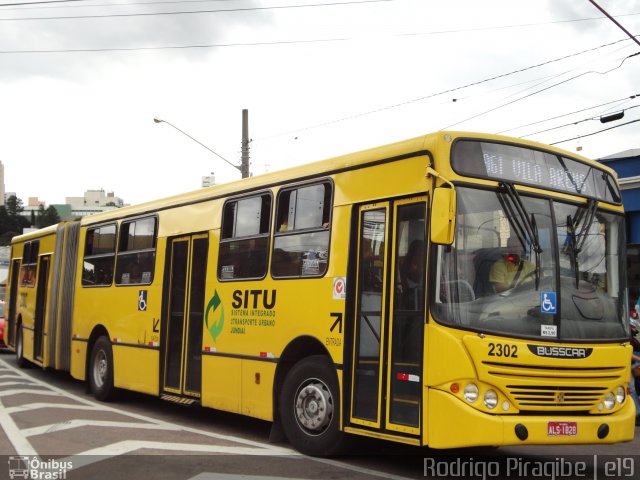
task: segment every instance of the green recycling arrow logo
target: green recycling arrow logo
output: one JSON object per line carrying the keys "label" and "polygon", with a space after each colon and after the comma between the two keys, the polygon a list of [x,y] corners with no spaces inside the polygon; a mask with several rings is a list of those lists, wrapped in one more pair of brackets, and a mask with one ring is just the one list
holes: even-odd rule
{"label": "green recycling arrow logo", "polygon": [[[215,344],[217,339],[217,338],[222,331],[224,323],[224,307],[218,294],[217,289],[207,306],[205,313],[205,325]],[[210,312],[212,317],[210,319]]]}

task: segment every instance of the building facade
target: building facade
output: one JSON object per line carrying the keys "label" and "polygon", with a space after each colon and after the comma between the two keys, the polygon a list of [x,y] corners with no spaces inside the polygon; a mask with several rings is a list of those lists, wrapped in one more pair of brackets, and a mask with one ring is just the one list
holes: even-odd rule
{"label": "building facade", "polygon": [[[118,208],[125,206],[125,204],[121,198],[115,196],[113,192],[106,192],[102,189],[97,190],[86,190],[83,197],[65,197],[65,204],[71,206],[71,216],[75,218],[93,214]],[[55,206],[64,221],[63,212],[57,206]]]}
{"label": "building facade", "polygon": [[0,160],[0,205],[5,205],[5,190],[4,171],[4,166]]}
{"label": "building facade", "polygon": [[627,234],[627,262],[629,286],[629,299],[632,307],[640,296],[640,149],[632,149],[599,159],[599,161],[615,170],[618,175],[625,211]]}

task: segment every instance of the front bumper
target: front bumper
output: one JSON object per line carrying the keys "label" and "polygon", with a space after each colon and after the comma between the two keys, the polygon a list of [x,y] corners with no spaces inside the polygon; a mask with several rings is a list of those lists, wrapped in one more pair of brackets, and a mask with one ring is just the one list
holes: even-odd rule
{"label": "front bumper", "polygon": [[[426,420],[424,443],[433,448],[453,448],[481,446],[532,445],[568,444],[609,444],[633,440],[635,428],[635,407],[632,399],[628,396],[621,409],[609,415],[519,415],[493,415],[482,412],[465,403],[456,397],[444,391],[429,388],[428,400],[425,404],[426,411],[424,416]],[[547,430],[549,421],[570,422],[577,422],[577,434],[573,436],[549,436]],[[524,431],[526,431],[526,438],[522,439]]]}

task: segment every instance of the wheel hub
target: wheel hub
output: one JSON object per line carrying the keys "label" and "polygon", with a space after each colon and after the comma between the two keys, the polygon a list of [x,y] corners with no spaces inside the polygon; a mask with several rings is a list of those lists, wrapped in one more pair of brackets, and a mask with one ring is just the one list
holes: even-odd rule
{"label": "wheel hub", "polygon": [[321,432],[330,423],[333,413],[333,403],[330,392],[326,385],[318,381],[314,381],[303,386],[298,392],[295,405],[296,411],[296,416],[299,424],[307,430],[314,433]]}
{"label": "wheel hub", "polygon": [[107,363],[105,353],[101,351],[96,355],[94,366],[94,381],[97,387],[101,387],[104,382],[107,369]]}

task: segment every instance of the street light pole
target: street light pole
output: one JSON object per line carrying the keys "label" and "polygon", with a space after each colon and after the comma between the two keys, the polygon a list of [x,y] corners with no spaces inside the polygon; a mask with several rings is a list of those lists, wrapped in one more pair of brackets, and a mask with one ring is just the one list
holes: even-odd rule
{"label": "street light pole", "polygon": [[156,117],[153,119],[155,123],[165,123],[169,125],[192,140],[199,144],[206,149],[233,167],[238,170],[242,172],[242,178],[245,178],[244,172],[241,166],[236,165],[231,162],[201,142],[182,130],[171,123],[165,120]]}
{"label": "street light pole", "polygon": [[242,123],[241,158],[241,170],[242,178],[246,178],[249,177],[249,141],[250,143],[248,132],[248,110],[243,108],[242,113]]}

